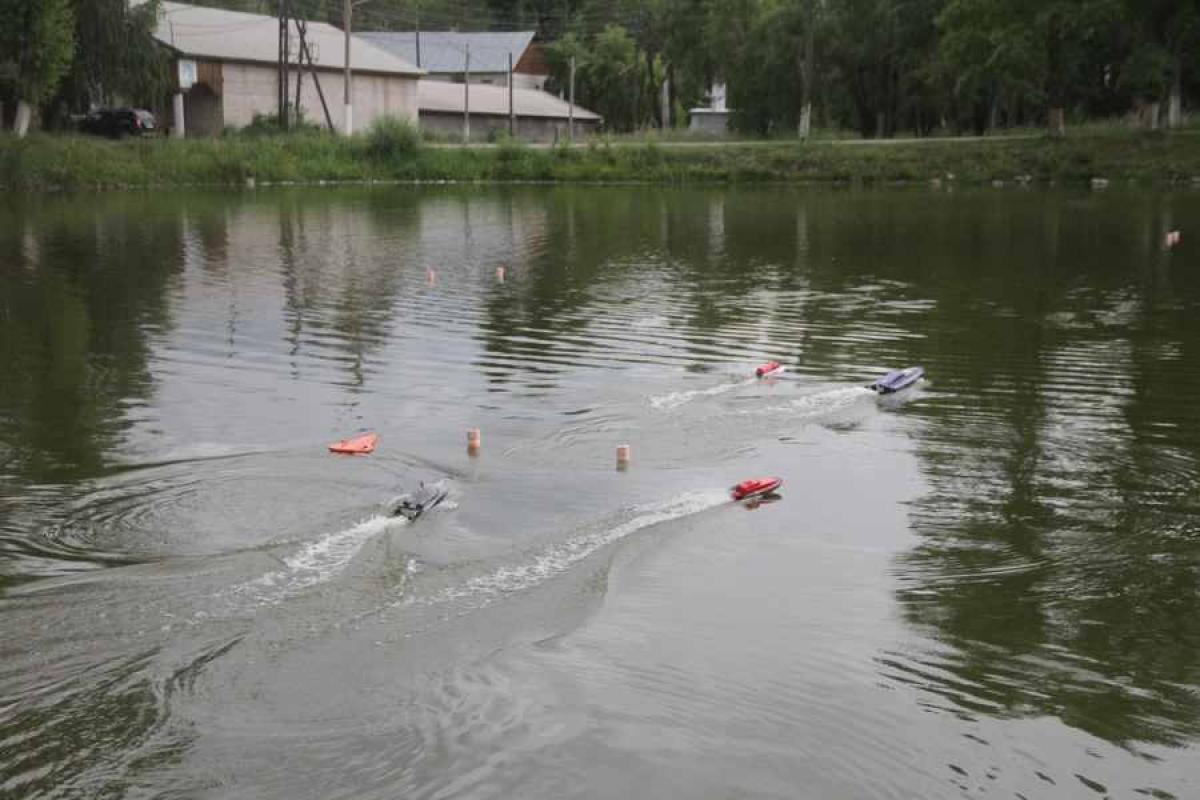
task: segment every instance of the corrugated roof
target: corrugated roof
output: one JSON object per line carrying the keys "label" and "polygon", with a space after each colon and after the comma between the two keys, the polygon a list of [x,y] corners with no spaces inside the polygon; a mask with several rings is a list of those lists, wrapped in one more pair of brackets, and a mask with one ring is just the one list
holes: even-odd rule
{"label": "corrugated roof", "polygon": [[[175,2],[162,2],[155,38],[182,55],[198,58],[275,64],[278,57],[278,21],[276,17],[210,8]],[[418,76],[424,73],[411,63],[356,36],[351,37],[351,67],[356,71],[401,75]],[[326,23],[308,22],[306,39],[316,63],[321,68],[342,69],[344,64],[344,32]]]}
{"label": "corrugated roof", "polygon": [[[418,86],[418,106],[420,111],[425,111],[463,114],[465,100],[464,84],[431,80],[421,80]],[[513,102],[515,113],[520,117],[532,117],[568,119],[570,104],[549,93],[531,89],[513,88]],[[472,114],[509,115],[508,88],[487,85],[472,84],[470,88],[470,110]],[[600,121],[602,117],[576,104],[574,114],[575,119],[585,121]]]}
{"label": "corrugated roof", "polygon": [[[508,72],[508,57],[511,52],[515,64],[529,46],[535,35],[533,31],[517,32],[432,32],[422,31],[420,35],[421,55],[421,68],[430,73],[460,73],[464,71],[465,53],[469,44],[472,72],[502,73]],[[364,32],[358,35],[379,47],[413,64],[417,63],[415,32]]]}

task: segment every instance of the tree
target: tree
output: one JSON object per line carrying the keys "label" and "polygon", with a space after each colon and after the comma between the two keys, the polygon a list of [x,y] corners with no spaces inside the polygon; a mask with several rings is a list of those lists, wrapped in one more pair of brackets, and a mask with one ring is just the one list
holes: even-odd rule
{"label": "tree", "polygon": [[976,107],[982,101],[992,105],[992,125],[1000,103],[1033,105],[1044,109],[1050,132],[1060,135],[1064,132],[1067,107],[1088,105],[1103,88],[1103,75],[1112,58],[1109,45],[1123,17],[1119,0],[951,0],[937,19],[941,37],[939,47],[943,69],[958,76],[955,87],[956,98]]}
{"label": "tree", "polygon": [[0,93],[18,103],[14,128],[19,136],[25,135],[31,120],[32,109],[55,91],[70,65],[74,51],[73,20],[72,6],[69,0],[0,0]]}
{"label": "tree", "polygon": [[1200,2],[1194,0],[1127,0],[1126,10],[1132,35],[1122,77],[1122,85],[1133,94],[1136,103],[1148,106],[1151,127],[1156,126],[1158,102],[1165,97],[1168,104],[1168,125],[1173,128],[1181,124],[1183,87],[1185,72],[1196,67],[1195,51],[1200,47]]}
{"label": "tree", "polygon": [[70,107],[82,109],[92,104],[111,104],[118,96],[134,103],[152,105],[169,87],[168,58],[153,36],[160,7],[160,0],[150,0],[132,8],[128,0],[74,0],[74,33],[77,44],[76,58],[63,86],[62,97]]}

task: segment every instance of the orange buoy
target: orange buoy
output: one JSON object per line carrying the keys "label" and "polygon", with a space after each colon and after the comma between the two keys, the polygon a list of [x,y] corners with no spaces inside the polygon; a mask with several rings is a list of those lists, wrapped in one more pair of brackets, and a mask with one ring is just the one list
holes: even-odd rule
{"label": "orange buoy", "polygon": [[631,458],[631,447],[627,444],[621,444],[616,448],[617,466],[618,470],[624,470],[628,468]]}
{"label": "orange buoy", "polygon": [[329,450],[334,453],[352,455],[363,455],[372,453],[375,449],[379,440],[379,435],[373,432],[356,437],[339,441],[329,445]]}

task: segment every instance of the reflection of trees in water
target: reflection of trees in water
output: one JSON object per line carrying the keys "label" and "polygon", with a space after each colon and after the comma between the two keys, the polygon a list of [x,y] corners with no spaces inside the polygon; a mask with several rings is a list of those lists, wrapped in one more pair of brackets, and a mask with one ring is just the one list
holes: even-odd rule
{"label": "reflection of trees in water", "polygon": [[107,451],[117,443],[126,420],[125,407],[149,396],[152,383],[148,368],[151,335],[169,325],[166,290],[179,269],[182,249],[178,209],[160,199],[137,195],[111,195],[102,204],[91,198],[32,201],[0,210],[0,291],[4,313],[0,323],[0,352],[4,354],[5,374],[0,383],[0,405],[5,443],[14,449],[8,464],[9,471],[36,482],[95,475],[105,464]]}
{"label": "reflection of trees in water", "polygon": [[[931,492],[913,507],[912,522],[923,543],[900,559],[900,600],[906,618],[954,649],[908,660],[885,658],[888,674],[949,698],[961,707],[1003,714],[1050,714],[1109,741],[1178,744],[1200,734],[1200,702],[1192,688],[1200,682],[1200,602],[1196,590],[1195,472],[1200,450],[1189,394],[1200,389],[1200,373],[1176,372],[1160,363],[1163,346],[1196,347],[1196,330],[1181,311],[1162,308],[1175,288],[1156,286],[1135,268],[1159,257],[1133,230],[1154,207],[1138,207],[1130,225],[1130,204],[1099,199],[1085,209],[1070,208],[1078,200],[1051,197],[1029,209],[1027,219],[948,217],[939,249],[922,242],[920,252],[945,252],[961,259],[962,280],[952,272],[914,275],[914,282],[938,302],[929,324],[937,331],[909,352],[928,364],[942,397],[912,410],[924,418],[918,449]],[[1081,386],[1108,388],[1094,397]],[[1041,239],[1024,238],[1041,229]]]}
{"label": "reflection of trees in water", "polygon": [[[638,314],[662,315],[683,340],[680,346],[695,369],[728,357],[729,348],[745,341],[747,329],[772,316],[762,305],[763,294],[772,288],[792,290],[797,279],[793,270],[779,270],[795,256],[795,207],[773,195],[654,188],[560,189],[538,197],[538,210],[545,215],[544,237],[520,265],[520,278],[493,289],[485,301],[483,369],[494,386],[507,384],[516,373],[529,373],[527,384],[544,388],[564,364],[593,366],[612,354],[615,346],[634,348],[628,326]],[[623,327],[631,341],[615,344],[609,336],[591,335],[608,326]],[[783,236],[772,225],[777,218],[788,221]],[[523,208],[520,194],[512,200],[514,209]]]}
{"label": "reflection of trees in water", "polygon": [[390,332],[394,305],[403,292],[406,275],[410,287],[416,283],[415,274],[419,267],[404,246],[412,238],[419,214],[418,195],[410,190],[366,194],[365,209],[353,202],[337,203],[324,196],[317,201],[303,191],[280,196],[272,210],[277,231],[281,277],[284,293],[284,310],[293,374],[299,376],[309,334],[328,329],[339,334],[329,341],[345,358],[348,386],[358,391],[365,382],[369,355],[383,346]]}
{"label": "reflection of trees in water", "polygon": [[[543,389],[565,365],[591,365],[587,354],[595,352],[604,345],[585,335],[592,321],[586,313],[601,286],[614,283],[629,273],[629,257],[643,248],[656,222],[654,215],[636,212],[646,206],[640,193],[633,202],[619,202],[611,191],[563,188],[531,199],[522,193],[497,199],[510,205],[510,222],[533,214],[541,218],[538,245],[521,254],[497,244],[490,246],[476,233],[478,252],[492,252],[513,264],[515,273],[505,283],[495,285],[486,295],[480,335],[484,350],[479,366],[494,389],[510,384],[518,374],[525,374],[524,385]],[[496,202],[496,198],[468,202]]]}

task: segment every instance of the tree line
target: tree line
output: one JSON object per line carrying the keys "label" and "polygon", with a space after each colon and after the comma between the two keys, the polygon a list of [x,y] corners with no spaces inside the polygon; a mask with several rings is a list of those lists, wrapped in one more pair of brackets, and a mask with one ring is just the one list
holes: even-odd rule
{"label": "tree line", "polygon": [[535,28],[546,45],[554,91],[565,89],[574,58],[577,101],[604,115],[608,127],[624,131],[685,122],[687,109],[703,103],[713,82],[726,83],[735,126],[748,133],[770,135],[805,133],[814,125],[855,131],[869,138],[902,133],[980,133],[1006,127],[1043,125],[1061,133],[1068,121],[1133,115],[1144,126],[1180,125],[1185,102],[1200,97],[1200,0],[374,0],[363,8],[366,19],[387,28]]}
{"label": "tree line", "polygon": [[[981,133],[1006,127],[1043,126],[1061,133],[1069,121],[1130,116],[1146,127],[1181,125],[1186,106],[1200,96],[1200,0],[372,0],[356,7],[356,28],[367,30],[537,30],[551,71],[550,90],[565,91],[573,62],[577,101],[603,115],[609,129],[620,131],[685,124],[687,109],[704,103],[712,83],[726,83],[734,126],[758,135],[806,135],[813,126],[853,130],[866,137],[887,137],[902,133]],[[159,0],[130,7],[129,0],[0,0],[0,100],[9,119],[17,108],[41,107],[44,119],[118,97],[149,103],[169,87],[165,55],[150,37]],[[340,25],[343,0],[291,0],[295,12]],[[198,0],[199,4],[275,14],[279,0]]]}

